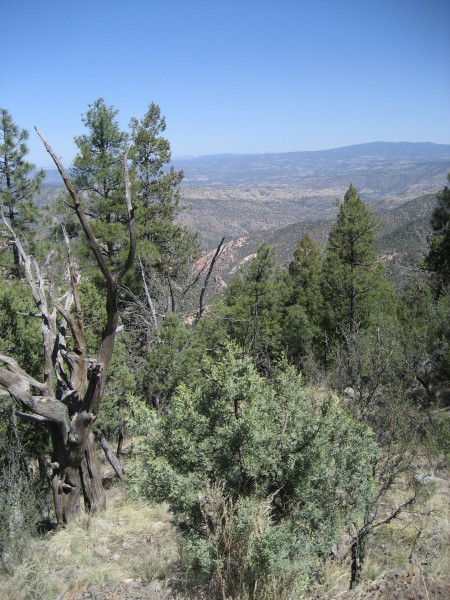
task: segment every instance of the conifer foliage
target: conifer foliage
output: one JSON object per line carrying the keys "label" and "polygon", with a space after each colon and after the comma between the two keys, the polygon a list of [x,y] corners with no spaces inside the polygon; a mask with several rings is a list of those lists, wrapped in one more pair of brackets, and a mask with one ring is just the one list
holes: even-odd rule
{"label": "conifer foliage", "polygon": [[[40,190],[44,175],[43,170],[36,171],[34,165],[26,160],[28,149],[26,142],[28,138],[28,132],[20,128],[14,123],[11,114],[5,109],[0,109],[0,201],[4,208],[5,215],[16,232],[21,235],[26,234],[29,243],[33,234],[32,226],[37,220],[38,212],[35,204],[36,196]],[[14,271],[18,276],[20,265],[20,256],[16,246],[12,244]]]}
{"label": "conifer foliage", "polygon": [[345,195],[343,202],[340,206],[336,221],[330,233],[324,267],[323,292],[325,303],[325,329],[330,339],[342,338],[342,332],[354,332],[357,327],[365,328],[372,322],[377,309],[377,300],[382,292],[385,283],[382,266],[377,257],[374,241],[375,222],[370,212],[361,199],[355,188],[351,185]]}
{"label": "conifer foliage", "polygon": [[[135,432],[141,440],[127,481],[141,496],[168,503],[184,539],[182,560],[188,574],[208,597],[262,599],[303,597],[319,576],[333,545],[346,536],[352,562],[351,585],[358,584],[371,535],[417,501],[412,444],[418,445],[425,430],[416,398],[418,381],[426,391],[425,409],[435,406],[435,385],[448,381],[449,355],[449,189],[442,190],[432,223],[435,232],[425,264],[439,285],[435,298],[427,285],[406,289],[403,298],[395,298],[376,253],[374,219],[352,184],[341,203],[324,252],[307,236],[299,241],[288,269],[278,265],[274,248],[263,242],[221,296],[211,303],[203,296],[222,243],[218,247],[210,268],[194,266],[199,250],[197,236],[179,225],[181,172],[170,167],[170,148],[159,107],[152,102],[142,120],[132,119],[127,131],[120,129],[116,110],[100,99],[90,105],[83,120],[87,132],[75,139],[78,150],[70,177],[47,142],[42,138],[67,187],[65,222],[62,236],[67,262],[65,273],[50,263],[41,266],[22,240],[35,216],[33,200],[43,178],[26,160],[26,134],[14,125],[8,111],[0,111],[0,186],[3,232],[13,243],[16,274],[25,278],[4,277],[0,284],[0,435],[9,431],[18,451],[0,460],[0,496],[13,506],[0,512],[0,563],[27,515],[22,500],[31,444],[20,441],[19,417],[40,431],[40,454],[34,462],[45,467],[44,452],[52,445],[48,471],[58,523],[67,523],[79,515],[82,500],[90,511],[106,506],[93,429],[107,436]],[[397,505],[391,495],[401,481],[404,498]],[[199,309],[192,300],[204,277]],[[1,534],[4,522],[14,525],[13,536]],[[448,448],[443,415],[442,446]],[[13,462],[14,477],[4,477]],[[28,282],[29,299],[22,293]]]}
{"label": "conifer foliage", "polygon": [[168,502],[187,541],[186,549],[198,581],[211,581],[219,597],[288,598],[293,590],[300,594],[311,573],[319,566],[338,536],[342,526],[363,511],[372,494],[371,465],[376,453],[376,445],[368,428],[347,416],[338,399],[329,395],[318,395],[306,387],[294,368],[284,365],[279,369],[272,383],[257,373],[252,360],[243,356],[241,351],[231,344],[217,355],[203,360],[202,380],[191,386],[181,385],[173,398],[171,411],[162,417],[157,429],[149,436],[146,446],[147,473],[138,473],[139,483],[151,498]]}
{"label": "conifer foliage", "polygon": [[[425,261],[426,266],[434,275],[437,281],[437,295],[444,293],[446,287],[450,285],[450,189],[446,185],[443,190],[437,196],[438,203],[433,213],[431,222],[434,232],[434,234],[430,242],[430,249]],[[450,174],[448,174],[448,180],[450,183]]]}

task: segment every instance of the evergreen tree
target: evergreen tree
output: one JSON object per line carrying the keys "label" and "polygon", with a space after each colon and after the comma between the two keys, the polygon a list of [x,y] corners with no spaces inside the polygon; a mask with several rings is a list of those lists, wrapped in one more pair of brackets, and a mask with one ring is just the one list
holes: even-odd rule
{"label": "evergreen tree", "polygon": [[159,106],[151,102],[148,108],[147,112],[140,121],[135,118],[131,118],[131,140],[133,145],[132,152],[133,163],[138,181],[136,192],[137,198],[147,210],[146,217],[141,224],[145,226],[144,233],[148,239],[149,235],[148,228],[154,226],[154,222],[163,220],[169,222],[173,222],[179,211],[179,186],[183,177],[183,171],[176,171],[172,166],[167,172],[164,167],[170,162],[171,154],[169,141],[161,135],[165,130],[166,126],[165,119],[161,116]]}
{"label": "evergreen tree", "polygon": [[434,296],[434,291],[429,284],[429,280],[424,277],[419,277],[412,280],[408,283],[399,299],[398,308],[399,329],[398,340],[402,347],[404,370],[404,380],[408,377],[412,379],[411,388],[419,382],[426,394],[423,402],[427,407],[436,401],[435,392],[436,386],[450,380],[450,330],[448,325],[450,320],[450,295],[441,295],[437,300]]}
{"label": "evergreen tree", "polygon": [[197,236],[175,223],[180,210],[179,185],[183,176],[182,172],[166,167],[171,158],[169,141],[162,136],[166,126],[158,106],[152,102],[142,120],[131,118],[129,134],[120,130],[117,118],[117,110],[109,106],[100,98],[90,105],[83,121],[88,130],[87,134],[74,138],[79,150],[74,162],[72,172],[73,180],[86,201],[86,211],[92,219],[95,234],[101,242],[105,254],[113,265],[121,258],[121,254],[126,247],[126,214],[123,207],[124,188],[123,171],[123,160],[127,150],[130,161],[130,176],[133,192],[138,242],[137,253],[141,261],[141,268],[131,270],[125,283],[135,294],[142,295],[142,273],[148,278],[147,287],[152,296],[160,292],[162,286],[170,288],[164,295],[169,301],[171,312],[177,312],[184,281],[190,276],[193,263],[200,253]]}
{"label": "evergreen tree", "polygon": [[310,236],[306,234],[298,243],[294,252],[294,257],[289,266],[289,272],[294,287],[293,292],[293,301],[303,306],[308,314],[312,319],[316,320],[321,307],[321,279],[322,255],[318,246]]}
{"label": "evergreen tree", "polygon": [[377,259],[374,241],[375,221],[354,187],[351,184],[340,206],[337,219],[330,233],[324,266],[323,293],[325,304],[324,330],[329,340],[338,339],[342,340],[344,335],[351,334],[358,329],[365,329],[371,324],[375,323],[381,307],[379,300],[388,287],[384,277],[382,264]]}
{"label": "evergreen tree", "polygon": [[[446,185],[443,190],[437,195],[438,205],[433,211],[431,223],[433,228],[434,234],[430,242],[430,248],[427,256],[425,260],[425,264],[429,271],[433,273],[437,281],[437,288],[436,292],[437,296],[441,295],[450,283],[450,189]],[[450,174],[448,174],[448,179],[450,183]]]}
{"label": "evergreen tree", "polygon": [[175,220],[181,211],[179,186],[183,177],[183,172],[167,167],[171,158],[169,141],[163,136],[166,126],[165,119],[161,115],[159,106],[151,102],[144,117],[140,120],[133,118],[130,123],[132,148],[131,152],[135,181],[137,211],[138,249],[143,271],[147,279],[147,286],[152,296],[157,296],[163,286],[168,288],[169,310],[175,313],[179,312],[187,281],[191,277],[193,264],[200,252],[197,235],[180,226]]}
{"label": "evergreen tree", "polygon": [[[0,199],[4,209],[5,215],[16,233],[23,235],[26,231],[28,242],[32,239],[32,227],[38,216],[37,208],[34,203],[35,196],[39,193],[44,175],[43,169],[35,172],[35,166],[26,160],[28,149],[26,143],[28,132],[20,128],[14,123],[10,114],[6,109],[0,109]],[[19,275],[20,257],[16,247],[13,243],[12,247],[15,273]]]}
{"label": "evergreen tree", "polygon": [[285,272],[277,265],[273,248],[264,242],[258,249],[256,256],[244,272],[236,277],[230,285],[225,298],[225,311],[224,316],[228,333],[232,339],[236,340],[242,348],[252,356],[254,365],[262,368],[267,367],[271,360],[283,351],[282,324],[284,309],[287,303],[287,285]]}
{"label": "evergreen tree", "polygon": [[121,131],[116,118],[118,111],[111,107],[107,106],[101,97],[90,106],[82,121],[88,130],[87,134],[74,138],[79,151],[73,162],[72,176],[73,182],[86,201],[86,211],[92,219],[92,225],[95,234],[102,244],[104,255],[111,261],[115,258],[124,241],[126,216],[126,212],[123,200],[125,196],[125,187],[123,175],[123,161],[126,149],[127,135]]}
{"label": "evergreen tree", "polygon": [[289,266],[289,272],[292,288],[291,298],[286,312],[285,329],[284,337],[286,342],[289,356],[300,363],[302,357],[317,344],[320,332],[320,324],[323,308],[323,302],[321,286],[321,275],[323,259],[320,250],[312,238],[306,235],[299,241],[295,250],[293,260]]}
{"label": "evergreen tree", "polygon": [[275,372],[272,383],[257,373],[251,360],[232,346],[212,357],[204,359],[200,369],[202,380],[193,385],[181,385],[172,401],[171,410],[161,416],[158,426],[150,431],[145,446],[144,464],[134,472],[135,483],[154,500],[168,502],[178,525],[186,538],[186,556],[192,560],[189,571],[220,589],[221,597],[272,598],[302,596],[310,576],[319,572],[324,558],[338,538],[342,527],[360,514],[372,497],[372,463],[377,451],[369,428],[349,417],[335,397],[314,394],[304,386],[301,378],[291,366]]}

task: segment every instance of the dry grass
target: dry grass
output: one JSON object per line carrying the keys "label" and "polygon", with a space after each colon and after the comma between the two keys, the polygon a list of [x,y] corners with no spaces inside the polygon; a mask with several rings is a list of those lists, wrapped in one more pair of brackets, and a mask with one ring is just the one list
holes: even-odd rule
{"label": "dry grass", "polygon": [[143,582],[167,578],[178,559],[178,539],[166,510],[162,507],[153,508],[127,497],[124,488],[117,484],[108,491],[108,511],[99,515],[82,517],[79,522],[74,523],[31,544],[24,560],[11,576],[0,578],[0,600],[58,599],[71,600],[80,597],[81,591],[95,585]]}
{"label": "dry grass", "polygon": [[[85,516],[78,522],[33,541],[30,545],[24,559],[12,575],[0,576],[0,600],[81,600],[86,597],[99,600],[148,598],[152,600],[169,598],[208,598],[208,595],[192,592],[187,596],[185,591],[178,595],[168,584],[184,581],[180,572],[179,553],[180,541],[165,507],[151,507],[129,497],[121,484],[116,484],[108,490],[108,508],[105,513],[93,516]],[[450,527],[447,484],[430,487],[429,498],[413,513],[407,514],[380,529],[368,544],[363,576],[363,586],[385,572],[406,564],[411,556],[414,563],[424,570],[444,579],[448,573]],[[348,555],[340,560],[335,559],[328,562],[317,586],[311,590],[310,598],[329,599],[348,597],[349,571]],[[392,500],[402,501],[401,491],[397,490],[398,497]],[[345,549],[344,538],[340,548]]]}
{"label": "dry grass", "polygon": [[[438,580],[447,580],[450,557],[449,481],[427,485],[428,496],[410,511],[401,514],[399,518],[378,529],[375,536],[368,539],[360,589],[387,572],[404,568],[422,570]],[[327,562],[319,584],[314,589],[312,597],[319,599],[353,598],[348,592],[350,577],[350,566],[348,552],[341,560],[333,559]],[[394,505],[400,505],[405,499],[405,491],[397,487],[388,499]],[[340,543],[340,551],[345,548],[345,539]],[[389,596],[378,596],[387,600]],[[447,474],[440,472],[441,477]]]}
{"label": "dry grass", "polygon": [[448,496],[448,483],[443,485],[430,485],[429,497],[418,506],[398,519],[381,528],[370,547],[368,554],[366,567],[364,575],[366,580],[371,580],[386,570],[398,567],[410,561],[426,570],[443,577],[448,576],[448,566],[450,562],[449,546],[450,536],[450,526]]}

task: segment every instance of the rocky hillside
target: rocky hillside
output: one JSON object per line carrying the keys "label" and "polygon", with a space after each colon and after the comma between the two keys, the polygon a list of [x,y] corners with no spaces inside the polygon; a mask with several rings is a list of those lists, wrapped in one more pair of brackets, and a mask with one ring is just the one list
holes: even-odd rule
{"label": "rocky hillside", "polygon": [[183,204],[191,209],[183,215],[183,223],[198,232],[207,247],[213,247],[223,236],[238,238],[265,232],[299,222],[331,220],[336,213],[336,199],[342,199],[351,182],[363,198],[375,211],[391,210],[412,199],[436,192],[444,186],[450,166],[450,146],[432,144],[390,143],[373,143],[318,152],[302,152],[282,154],[210,156],[174,161],[174,167],[183,169],[185,177],[181,192]]}
{"label": "rocky hillside", "polygon": [[[307,233],[324,247],[337,207],[337,201],[342,199],[351,182],[356,187],[362,198],[372,209],[380,222],[378,245],[379,252],[385,261],[388,273],[394,278],[404,273],[424,255],[430,230],[429,221],[436,194],[446,183],[446,176],[450,169],[450,146],[425,143],[391,143],[378,142],[315,152],[297,152],[278,154],[206,156],[173,161],[173,166],[184,171],[185,176],[181,191],[181,202],[185,208],[180,217],[181,224],[198,233],[206,251],[213,251],[223,236],[227,242],[217,273],[226,280],[236,271],[241,263],[249,260],[263,240],[275,246],[280,264],[289,264],[298,239]],[[59,180],[54,170],[49,170],[40,203],[46,203],[58,193]]]}
{"label": "rocky hillside", "polygon": [[[419,262],[426,252],[428,242],[427,238],[431,233],[430,218],[431,212],[436,203],[436,194],[428,194],[405,202],[392,209],[388,207],[373,213],[379,224],[377,232],[377,246],[379,254],[385,264],[387,273],[393,281],[398,282]],[[259,245],[264,241],[275,247],[278,260],[281,265],[287,266],[292,259],[297,242],[306,234],[310,235],[321,247],[325,247],[333,221],[331,217],[323,220],[309,221],[300,221],[284,227],[266,230],[262,232],[238,237],[226,236],[226,244],[216,269],[216,274],[226,282],[245,264],[254,256]],[[213,253],[212,249],[206,256],[206,261]]]}

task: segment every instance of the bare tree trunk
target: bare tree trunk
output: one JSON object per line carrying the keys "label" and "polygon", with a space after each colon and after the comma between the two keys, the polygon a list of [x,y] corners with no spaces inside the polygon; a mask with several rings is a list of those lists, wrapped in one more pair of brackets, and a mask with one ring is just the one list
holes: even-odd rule
{"label": "bare tree trunk", "polygon": [[141,260],[139,256],[139,262],[144,289],[144,290],[148,305],[150,309],[154,326],[157,331],[158,329],[158,323],[156,313],[154,306],[147,284],[143,265]]}
{"label": "bare tree trunk", "polygon": [[85,505],[89,511],[96,512],[106,509],[106,495],[103,487],[101,469],[100,464],[95,446],[93,433],[89,432],[85,452],[80,468],[81,480],[85,503]]}
{"label": "bare tree trunk", "polygon": [[[129,249],[126,260],[116,273],[112,273],[104,258],[101,248],[85,215],[77,192],[70,181],[60,161],[39,132],[47,150],[52,157],[72,198],[72,207],[78,218],[106,284],[106,321],[94,366],[88,374],[83,314],[78,289],[79,277],[66,234],[65,240],[68,257],[68,289],[62,298],[56,297],[50,279],[42,275],[38,263],[24,251],[22,244],[2,213],[4,225],[10,232],[23,264],[27,280],[40,317],[43,347],[43,381],[38,381],[28,374],[11,357],[0,355],[0,383],[26,412],[16,412],[21,417],[47,426],[51,432],[53,452],[50,480],[58,523],[66,523],[78,516],[81,510],[81,493],[87,510],[96,511],[105,509],[106,499],[92,429],[97,418],[114,347],[118,318],[117,299],[119,282],[133,264],[136,244],[136,236],[126,155],[124,161],[126,193],[125,198],[128,213]],[[72,341],[70,350],[65,337],[70,334]],[[57,321],[57,313],[62,321],[62,326]]]}
{"label": "bare tree trunk", "polygon": [[59,450],[53,457],[52,467],[53,472],[50,478],[50,482],[53,494],[56,516],[58,523],[63,524],[77,518],[82,513],[81,494],[84,498],[84,509],[90,512],[97,512],[106,509],[106,497],[102,482],[102,475],[92,432],[89,432],[86,439],[84,453],[82,453],[80,447],[75,448],[64,447],[54,439],[53,446]]}
{"label": "bare tree trunk", "polygon": [[122,422],[121,424],[118,433],[118,442],[116,452],[116,456],[119,457],[122,453],[122,449],[124,440],[124,436]]}
{"label": "bare tree trunk", "polygon": [[364,535],[357,535],[351,546],[351,574],[350,589],[353,589],[360,583],[362,574],[362,568],[364,561],[365,545],[365,541]]}
{"label": "bare tree trunk", "polygon": [[199,300],[199,306],[194,322],[194,328],[202,316],[204,312],[205,308],[204,303],[204,297],[208,286],[209,280],[213,271],[216,262],[220,255],[223,244],[225,240],[225,237],[223,237],[220,242],[211,261],[209,268],[202,287]]}

